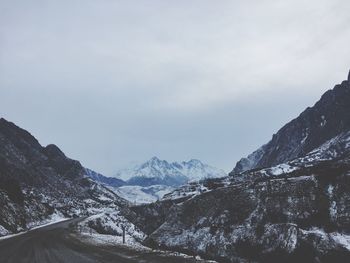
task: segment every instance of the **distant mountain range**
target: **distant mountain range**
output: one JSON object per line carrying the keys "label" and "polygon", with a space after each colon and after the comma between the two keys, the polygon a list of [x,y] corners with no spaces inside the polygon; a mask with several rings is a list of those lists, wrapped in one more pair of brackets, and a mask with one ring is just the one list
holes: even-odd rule
{"label": "distant mountain range", "polygon": [[118,171],[114,177],[122,179],[129,185],[149,186],[154,185],[180,186],[181,185],[188,182],[201,180],[207,178],[215,178],[227,176],[227,174],[222,170],[203,163],[199,160],[193,159],[189,161],[177,162],[173,162],[171,163],[165,160],[161,160],[157,157],[153,157],[147,162],[125,169]]}
{"label": "distant mountain range", "polygon": [[228,175],[222,170],[203,163],[199,160],[193,159],[189,161],[177,162],[170,163],[165,160],[161,160],[156,157],[154,157],[144,163],[134,166],[130,168],[121,170],[113,177],[108,177],[86,168],[86,175],[95,181],[108,186],[120,196],[133,203],[148,203],[156,201],[160,199],[166,194],[172,192],[175,188],[188,183],[210,178],[220,178]]}

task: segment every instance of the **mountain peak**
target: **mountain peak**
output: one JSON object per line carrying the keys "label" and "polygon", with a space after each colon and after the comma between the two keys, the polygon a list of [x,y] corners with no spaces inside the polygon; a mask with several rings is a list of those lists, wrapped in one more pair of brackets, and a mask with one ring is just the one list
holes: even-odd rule
{"label": "mountain peak", "polygon": [[0,133],[2,133],[7,136],[8,139],[17,144],[22,143],[28,144],[37,149],[41,148],[41,146],[36,138],[33,136],[27,131],[19,127],[15,124],[12,122],[8,121],[4,118],[0,118]]}
{"label": "mountain peak", "polygon": [[65,154],[61,151],[59,147],[54,144],[51,144],[47,145],[44,149],[45,152],[48,156],[53,157],[57,157],[66,158]]}
{"label": "mountain peak", "polygon": [[7,125],[5,126],[10,126],[11,124],[15,125],[14,124],[6,120],[5,118],[1,117],[0,120],[0,125],[4,126]]}
{"label": "mountain peak", "polygon": [[154,156],[148,161],[151,162],[161,162],[162,160],[161,161],[158,157]]}
{"label": "mountain peak", "polygon": [[169,164],[166,160],[162,160],[155,156],[150,159],[150,160],[145,163],[144,163],[142,167],[149,167],[147,166],[154,167],[159,167],[168,166]]}
{"label": "mountain peak", "polygon": [[191,163],[202,163],[200,160],[196,159],[192,159],[188,162]]}

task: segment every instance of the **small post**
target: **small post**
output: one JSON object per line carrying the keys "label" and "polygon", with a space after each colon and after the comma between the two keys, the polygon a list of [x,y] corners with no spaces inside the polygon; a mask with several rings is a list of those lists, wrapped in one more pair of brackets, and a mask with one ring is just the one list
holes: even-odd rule
{"label": "small post", "polygon": [[126,228],[123,224],[122,228],[123,232],[123,244],[125,244],[125,230]]}

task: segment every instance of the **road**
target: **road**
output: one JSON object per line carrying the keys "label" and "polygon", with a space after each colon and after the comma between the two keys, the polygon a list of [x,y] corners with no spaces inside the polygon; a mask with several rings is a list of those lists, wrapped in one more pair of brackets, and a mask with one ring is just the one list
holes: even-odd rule
{"label": "road", "polygon": [[174,256],[167,256],[163,253],[148,251],[137,251],[121,246],[110,246],[94,245],[83,242],[78,238],[77,234],[73,233],[71,226],[77,223],[80,219],[73,219],[30,231],[24,234],[0,241],[0,262],[3,263],[94,263],[98,262],[105,263],[136,263],[148,262],[157,263],[181,263],[200,262],[190,258],[186,258]]}

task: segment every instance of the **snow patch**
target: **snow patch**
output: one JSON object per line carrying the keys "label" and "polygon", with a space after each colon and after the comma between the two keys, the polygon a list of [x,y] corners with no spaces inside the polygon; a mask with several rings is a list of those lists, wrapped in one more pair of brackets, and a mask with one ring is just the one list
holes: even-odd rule
{"label": "snow patch", "polygon": [[10,232],[5,228],[1,225],[0,226],[0,236],[5,236],[10,234]]}
{"label": "snow patch", "polygon": [[113,191],[118,195],[134,204],[143,204],[155,202],[163,198],[163,196],[173,191],[174,189],[173,187],[162,185],[154,185],[152,186],[147,187],[137,186],[124,186],[116,188],[109,188]]}
{"label": "snow patch", "polygon": [[335,242],[341,245],[345,248],[350,251],[350,235],[347,235],[339,233],[332,233],[331,236]]}
{"label": "snow patch", "polygon": [[292,172],[298,169],[298,167],[292,167],[291,165],[284,163],[271,168],[266,169],[269,173],[275,176],[281,175],[283,174],[287,174]]}

